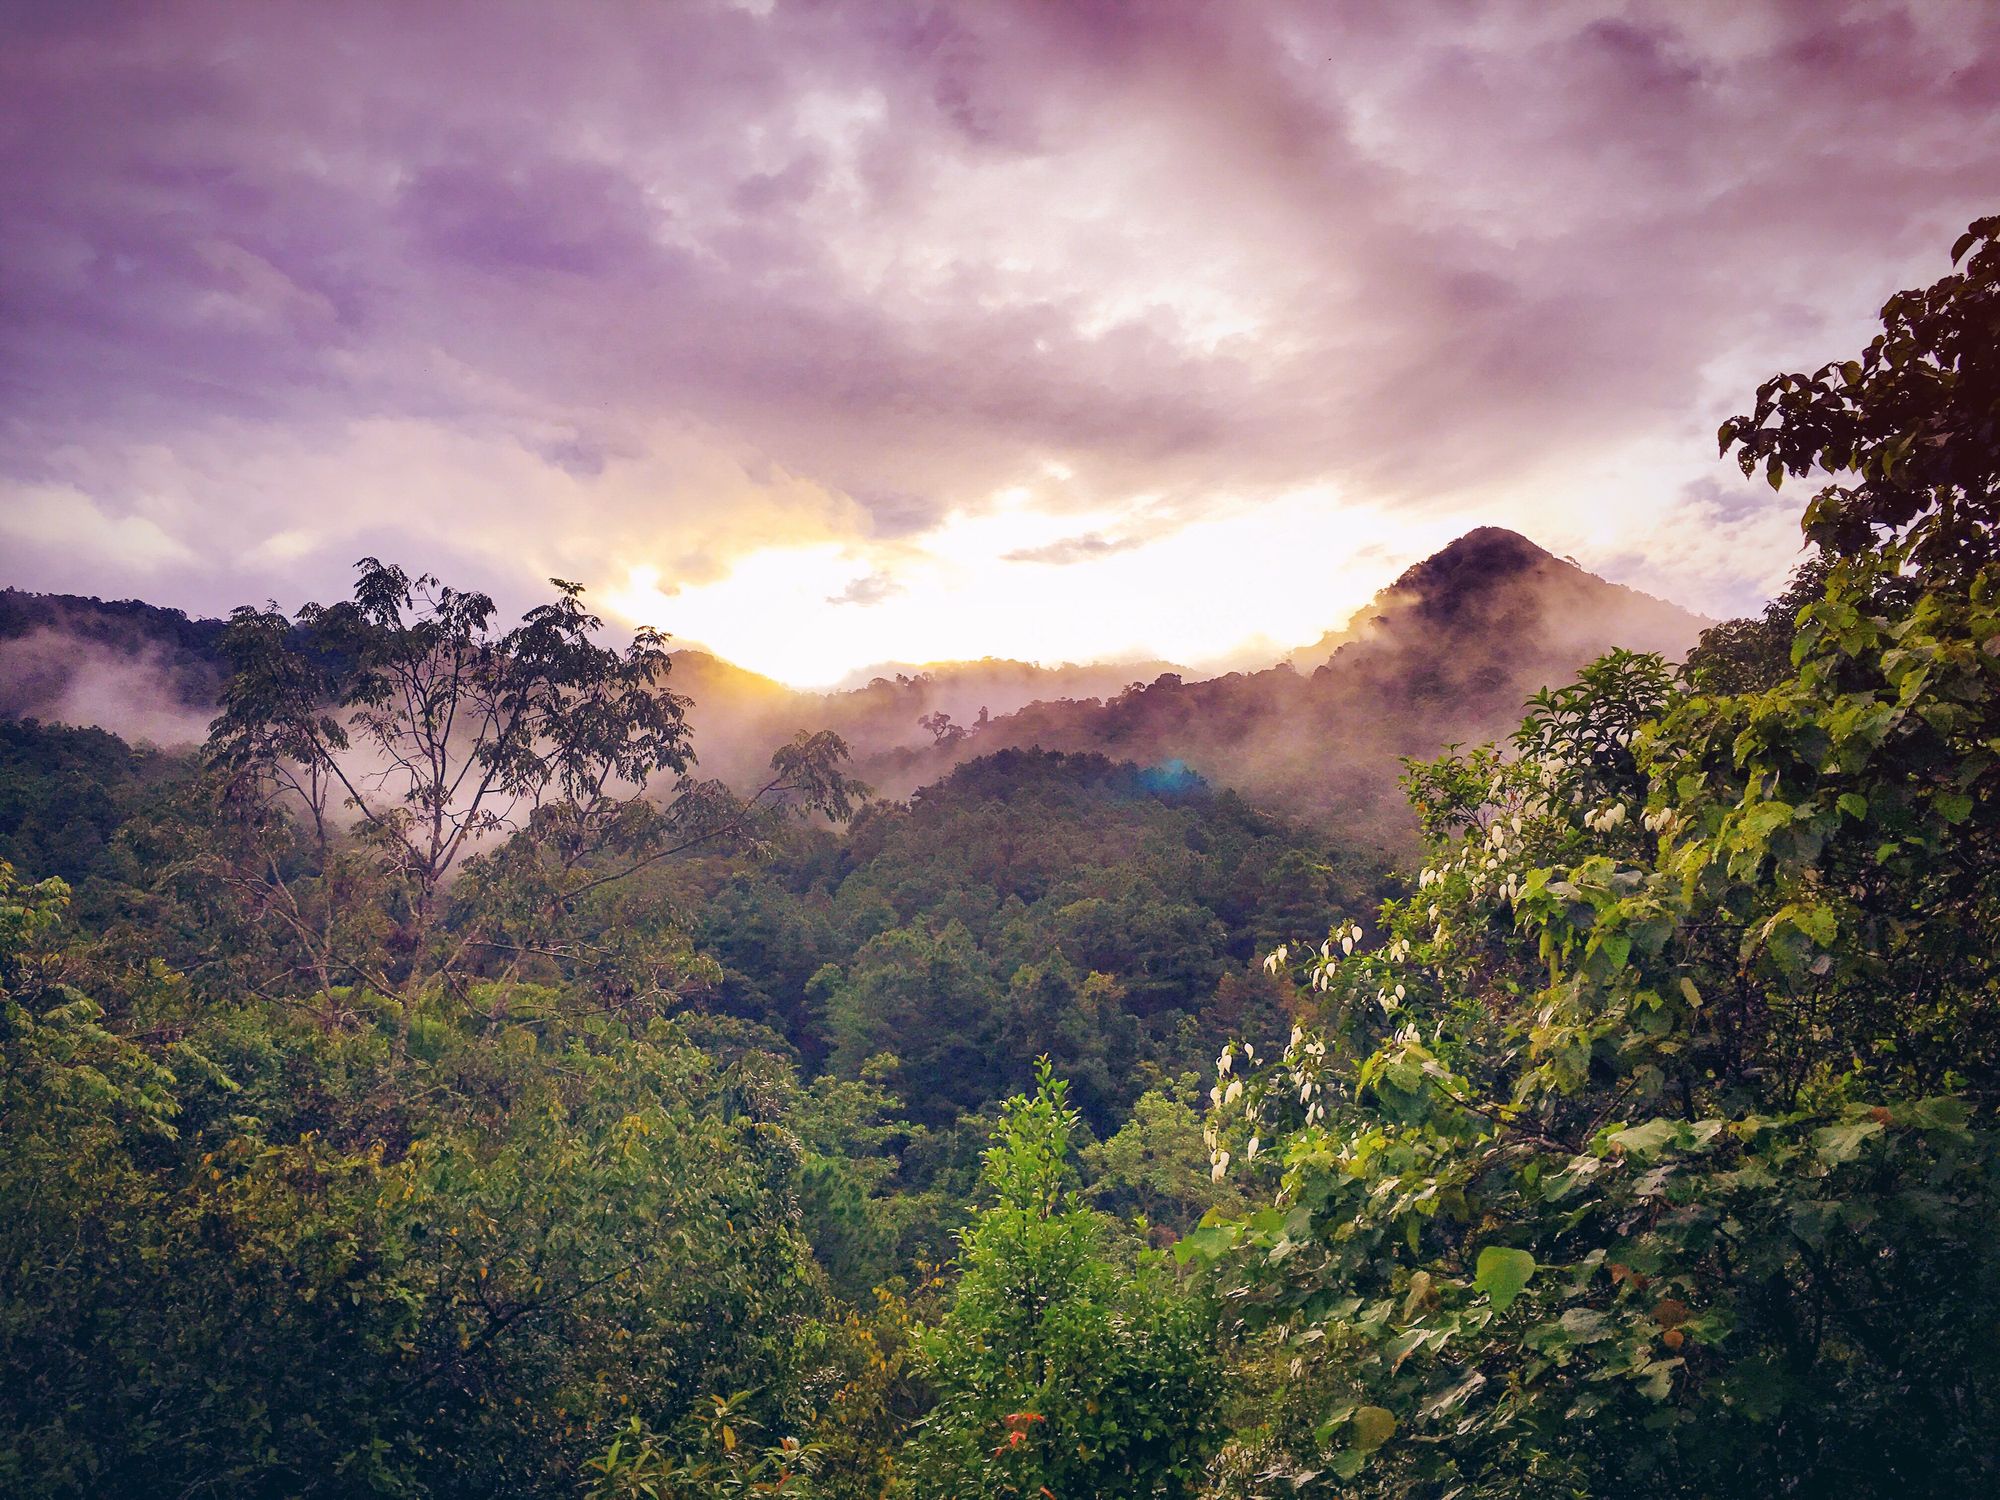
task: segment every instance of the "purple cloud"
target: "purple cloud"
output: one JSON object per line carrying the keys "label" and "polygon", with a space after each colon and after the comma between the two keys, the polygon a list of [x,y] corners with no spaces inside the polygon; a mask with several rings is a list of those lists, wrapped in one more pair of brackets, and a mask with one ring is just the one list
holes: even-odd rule
{"label": "purple cloud", "polygon": [[[1853,346],[1887,292],[1934,276],[1953,232],[2000,197],[2000,16],[1960,3],[1410,6],[790,3],[688,3],[557,10],[229,4],[10,9],[0,42],[0,510],[88,503],[104,536],[165,538],[79,556],[36,528],[7,531],[18,584],[140,592],[211,610],[281,588],[330,593],[352,556],[400,536],[414,560],[459,554],[504,590],[551,572],[608,576],[637,556],[688,576],[788,538],[861,546],[914,536],[1022,485],[1049,511],[1146,513],[1149,528],[1318,484],[1375,507],[1490,515],[1709,610],[1746,605],[1778,565],[1794,499],[1755,500],[1706,475],[1708,435],[1762,373]],[[1677,527],[1723,519],[1737,545],[1690,563],[1664,543]],[[1080,537],[1072,561],[1115,549]],[[1594,506],[1554,494],[1601,486]]]}

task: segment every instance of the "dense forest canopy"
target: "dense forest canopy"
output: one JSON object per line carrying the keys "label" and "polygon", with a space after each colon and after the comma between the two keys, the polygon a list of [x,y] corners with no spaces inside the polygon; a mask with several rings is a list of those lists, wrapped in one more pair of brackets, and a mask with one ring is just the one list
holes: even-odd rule
{"label": "dense forest canopy", "polygon": [[[2000,1014],[2000,557],[2000,220],[1979,221],[1935,286],[1898,295],[1859,357],[1772,378],[1719,433],[1722,451],[1775,486],[1814,477],[1804,566],[1763,617],[1710,628],[1685,661],[1619,649],[1533,695],[1513,736],[1407,761],[1414,858],[1385,865],[1378,839],[1282,815],[1172,758],[992,742],[902,799],[869,797],[838,733],[780,735],[750,787],[704,778],[674,662],[653,634],[611,649],[574,584],[507,625],[487,597],[368,560],[349,600],[188,629],[187,660],[221,662],[208,741],[185,755],[25,717],[0,723],[0,1490],[24,1496],[1142,1497],[1981,1494],[2000,1482]],[[1161,681],[1086,721],[1130,745],[1237,692]],[[1452,644],[1498,628],[1420,580],[1408,617],[1434,623],[1431,697],[1513,689],[1453,675]],[[1330,680],[1391,679],[1409,639],[1390,626],[1334,655]],[[1442,569],[1507,561],[1547,573],[1501,533]],[[1287,687],[1311,737],[1333,712]],[[938,749],[961,727],[923,704]]]}

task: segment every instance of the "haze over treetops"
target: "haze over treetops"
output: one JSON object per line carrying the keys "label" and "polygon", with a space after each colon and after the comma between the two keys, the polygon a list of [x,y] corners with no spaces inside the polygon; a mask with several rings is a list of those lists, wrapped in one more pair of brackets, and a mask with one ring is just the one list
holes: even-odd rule
{"label": "haze over treetops", "polygon": [[[864,683],[824,693],[798,691],[700,650],[674,650],[666,687],[688,698],[703,771],[744,788],[760,780],[771,745],[796,733],[832,729],[850,745],[857,773],[879,794],[904,795],[965,759],[1009,747],[1098,752],[1147,764],[1173,762],[1301,817],[1339,817],[1386,837],[1408,824],[1395,783],[1400,758],[1503,733],[1525,699],[1613,647],[1683,655],[1707,621],[1673,605],[1594,576],[1515,533],[1487,526],[1467,534],[1381,588],[1368,605],[1292,657],[1214,679],[1159,661],[1056,665],[990,659],[883,668]],[[0,596],[0,714],[106,727],[132,739],[184,745],[205,736],[227,668],[219,651],[220,625],[146,605],[8,592]]]}

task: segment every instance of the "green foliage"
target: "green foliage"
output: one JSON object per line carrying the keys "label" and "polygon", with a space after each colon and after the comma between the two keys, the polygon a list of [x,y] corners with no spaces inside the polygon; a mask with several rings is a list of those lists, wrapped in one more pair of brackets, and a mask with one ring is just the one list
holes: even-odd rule
{"label": "green foliage", "polygon": [[917,1497],[1076,1495],[1179,1496],[1194,1494],[1218,1432],[1219,1375],[1206,1306],[1178,1289],[1158,1256],[1141,1251],[1128,1267],[1118,1265],[1107,1221],[1077,1201],[1069,1158],[1077,1117],[1045,1059],[1038,1068],[1036,1093],[1008,1100],[988,1154],[983,1182],[989,1201],[962,1235],[961,1275],[945,1318],[917,1340],[937,1400],[910,1448],[906,1483]]}
{"label": "green foliage", "polygon": [[887,1086],[895,1070],[885,1057],[854,1080],[823,1076],[813,1081],[794,1106],[789,1120],[803,1150],[798,1188],[804,1228],[832,1285],[852,1302],[866,1305],[873,1291],[915,1267],[930,1249],[943,1247],[955,1218],[936,1191],[914,1191],[899,1179],[903,1155],[925,1144],[927,1131],[902,1118],[899,1104]]}
{"label": "green foliage", "polygon": [[566,1019],[554,996],[530,990],[477,995],[473,1008],[426,1008],[412,1026],[413,1057],[398,1053],[389,1021],[338,1036],[258,1010],[192,1011],[168,974],[125,982],[120,1027],[73,983],[81,960],[58,943],[59,885],[20,888],[0,876],[0,983],[4,983],[0,1128],[0,1472],[13,1495],[294,1492],[482,1494],[555,1491],[571,1481],[607,1425],[631,1412],[678,1416],[706,1393],[777,1376],[814,1300],[811,1258],[789,1208],[797,1148],[767,1121],[785,1099],[784,1079],[759,1063],[721,1069],[659,1021],[638,1030]]}
{"label": "green foliage", "polygon": [[88,882],[116,881],[124,872],[114,841],[119,830],[167,771],[158,752],[132,748],[106,731],[40,724],[33,720],[0,720],[0,857],[19,869],[60,878],[75,888]]}
{"label": "green foliage", "polygon": [[1805,527],[1827,556],[1818,596],[1797,602],[1782,673],[1766,651],[1699,655],[1682,687],[1646,658],[1608,657],[1572,688],[1537,700],[1511,760],[1476,752],[1412,771],[1431,846],[1414,894],[1384,905],[1380,946],[1311,956],[1300,977],[1325,999],[1283,1054],[1217,1089],[1216,1162],[1258,1185],[1269,1206],[1190,1235],[1187,1256],[1213,1262],[1259,1361],[1295,1372],[1224,1466],[1241,1492],[1557,1494],[1978,1493],[2000,1480],[1991,1433],[2000,1387],[1996,1020],[2000,584],[1993,558],[1995,248],[1983,220],[1966,274],[1893,300],[1864,359],[1766,383],[1754,414],[1724,427],[1749,466],[1851,473],[1812,503]]}
{"label": "green foliage", "polygon": [[870,940],[856,956],[848,977],[828,1001],[828,1028],[833,1040],[832,1062],[835,1068],[856,1073],[871,1058],[894,1049],[907,1067],[936,1084],[919,1118],[922,1123],[943,1124],[992,1095],[998,1072],[1010,1061],[996,1053],[999,997],[988,969],[964,924],[954,921],[934,933],[922,925],[894,928]]}
{"label": "green foliage", "polygon": [[1792,652],[1802,611],[1824,595],[1830,565],[1824,556],[1816,556],[1795,570],[1785,591],[1756,618],[1723,621],[1705,631],[1683,665],[1686,681],[1705,694],[1731,695],[1762,691],[1778,686],[1792,674]]}
{"label": "green foliage", "polygon": [[748,1393],[711,1398],[684,1422],[678,1444],[663,1443],[635,1415],[604,1452],[586,1465],[595,1476],[585,1493],[587,1500],[718,1500],[735,1495],[801,1496],[810,1493],[809,1483],[818,1450],[789,1436],[767,1445],[754,1441],[759,1424],[746,1412]]}
{"label": "green foliage", "polygon": [[2000,443],[1996,443],[1993,412],[2000,403],[2000,216],[1976,220],[1954,246],[1953,262],[1964,267],[1925,289],[1897,293],[1882,308],[1883,330],[1856,359],[1830,362],[1810,373],[1779,374],[1759,386],[1752,412],[1725,421],[1717,435],[1724,454],[1733,448],[1745,474],[1763,473],[1776,489],[1785,479],[1820,472],[1836,477],[1808,505],[1803,522],[1807,538],[1838,560],[1865,559],[1886,541],[1931,583],[1962,587],[2000,556]]}
{"label": "green foliage", "polygon": [[1186,1074],[1172,1087],[1149,1091],[1137,1100],[1129,1118],[1109,1139],[1083,1147],[1079,1156],[1088,1183],[1085,1199],[1117,1219],[1144,1224],[1158,1242],[1169,1242],[1192,1229],[1211,1208],[1227,1213],[1243,1211],[1247,1206],[1233,1183],[1213,1181],[1201,1115],[1192,1102],[1201,1094],[1194,1074]]}
{"label": "green foliage", "polygon": [[899,1058],[898,1086],[917,1119],[938,1130],[1023,1086],[1029,1058],[1046,1052],[1072,1082],[1075,1100],[1094,1130],[1112,1132],[1150,1078],[1196,1066],[1234,1028],[1253,1023],[1282,1036],[1290,986],[1255,969],[1260,938],[1300,939],[1324,932],[1326,902],[1365,906],[1382,887],[1372,866],[1192,781],[1168,783],[1098,757],[1011,751],[966,764],[901,807],[870,807],[841,842],[796,836],[752,872],[732,865],[708,889],[699,934],[727,966],[722,1004],[777,1028],[806,1056],[850,1077],[883,1051]]}

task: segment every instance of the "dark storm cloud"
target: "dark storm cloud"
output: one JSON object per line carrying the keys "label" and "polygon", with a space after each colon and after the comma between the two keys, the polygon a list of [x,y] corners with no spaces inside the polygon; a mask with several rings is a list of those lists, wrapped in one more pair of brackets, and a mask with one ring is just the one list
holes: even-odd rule
{"label": "dark storm cloud", "polygon": [[[1043,507],[1093,512],[1144,503],[1151,524],[1321,481],[1379,505],[1467,506],[1603,454],[1647,442],[1690,454],[1768,366],[1842,352],[1888,290],[1932,275],[1953,231],[2000,196],[2000,49],[1992,10],[1967,4],[908,5],[603,4],[585,8],[194,5],[13,8],[0,49],[0,504],[30,585],[81,575],[213,607],[288,578],[323,592],[363,539],[393,526],[523,572],[613,566],[642,546],[684,572],[787,537],[860,542],[907,536],[1024,483]],[[1680,472],[1610,502],[1629,511],[1605,546],[1647,559],[1659,530],[1697,511],[1743,528],[1739,501],[1688,500]],[[1722,547],[1711,560],[1726,588],[1746,566]],[[69,542],[51,517],[86,512]]]}

